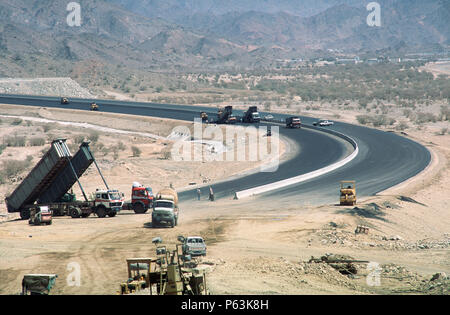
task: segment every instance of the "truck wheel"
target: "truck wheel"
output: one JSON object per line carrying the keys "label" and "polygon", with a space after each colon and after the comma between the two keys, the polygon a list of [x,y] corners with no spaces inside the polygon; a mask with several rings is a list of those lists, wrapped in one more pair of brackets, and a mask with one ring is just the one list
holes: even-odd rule
{"label": "truck wheel", "polygon": [[110,211],[108,214],[109,217],[115,217],[116,216],[116,212],[114,211]]}
{"label": "truck wheel", "polygon": [[97,206],[96,213],[99,218],[104,218],[106,215],[107,214],[106,209],[104,206],[99,206],[98,208]]}
{"label": "truck wheel", "polygon": [[172,228],[174,228],[175,224],[175,219],[172,219],[170,222],[171,229]]}
{"label": "truck wheel", "polygon": [[70,213],[69,213],[72,218],[79,218],[81,214],[81,213],[80,209],[76,208],[71,208],[70,211]]}
{"label": "truck wheel", "polygon": [[29,209],[24,209],[20,211],[20,216],[22,220],[26,220],[30,219],[30,214]]}
{"label": "truck wheel", "polygon": [[133,209],[136,214],[142,214],[147,212],[147,210],[142,203],[136,203],[133,205]]}

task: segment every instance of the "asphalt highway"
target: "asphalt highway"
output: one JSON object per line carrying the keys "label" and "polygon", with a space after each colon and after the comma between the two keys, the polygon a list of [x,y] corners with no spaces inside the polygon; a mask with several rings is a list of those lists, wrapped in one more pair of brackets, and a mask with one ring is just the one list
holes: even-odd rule
{"label": "asphalt highway", "polygon": [[[393,133],[339,122],[335,122],[334,126],[324,127],[342,133],[354,139],[359,146],[359,154],[354,160],[339,169],[308,181],[265,193],[260,197],[275,200],[293,201],[302,204],[311,204],[336,203],[339,195],[339,180],[356,180],[357,196],[370,196],[402,182],[419,173],[430,163],[431,155],[426,148],[411,140]],[[342,159],[349,154],[347,145],[342,141],[325,133],[304,128],[300,129],[287,129],[280,125],[280,134],[298,143],[301,150],[290,159],[279,165],[277,172],[259,172],[213,184],[215,198],[232,198],[235,192],[304,174],[319,169]],[[7,95],[0,95],[0,103],[9,104],[89,110],[90,104],[93,100],[99,105],[100,111],[192,121],[204,110],[211,118],[217,114],[217,108],[195,106],[149,103],[142,103],[126,101],[77,99],[71,98],[69,104],[61,105],[58,97]],[[197,199],[196,189],[180,192],[180,200]],[[301,117],[303,124],[311,125],[316,119],[308,117]],[[271,113],[276,121],[284,120],[288,115]],[[208,186],[202,189],[202,196],[208,196]],[[233,114],[242,116],[242,111],[233,110]],[[270,113],[265,112],[260,112],[262,118]],[[272,125],[273,123],[265,122],[260,125]]]}

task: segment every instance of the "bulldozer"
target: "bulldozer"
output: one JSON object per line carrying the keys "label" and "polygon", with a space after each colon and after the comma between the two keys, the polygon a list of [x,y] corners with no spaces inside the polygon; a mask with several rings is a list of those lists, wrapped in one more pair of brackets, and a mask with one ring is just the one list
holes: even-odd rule
{"label": "bulldozer", "polygon": [[207,295],[209,292],[206,287],[206,278],[205,271],[196,267],[196,264],[191,261],[190,255],[183,255],[182,250],[182,244],[184,237],[177,238],[181,243],[176,245],[176,249],[171,251],[165,246],[159,245],[163,240],[159,237],[155,237],[152,241],[156,246],[156,257],[148,258],[133,258],[127,259],[128,273],[128,282],[120,284],[120,294],[131,294],[137,291],[148,288],[149,290],[149,295]]}
{"label": "bulldozer", "polygon": [[340,184],[340,205],[347,205],[354,206],[356,203],[356,192],[355,181],[341,181]]}

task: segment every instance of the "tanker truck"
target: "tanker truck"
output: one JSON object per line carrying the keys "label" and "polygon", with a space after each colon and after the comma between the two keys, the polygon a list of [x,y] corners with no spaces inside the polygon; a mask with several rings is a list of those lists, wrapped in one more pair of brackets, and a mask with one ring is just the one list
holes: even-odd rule
{"label": "tanker truck", "polygon": [[168,187],[159,191],[156,195],[155,199],[153,203],[152,220],[152,226],[155,227],[159,226],[163,224],[168,225],[172,228],[177,225],[178,221],[179,212],[178,201],[178,197],[177,192],[173,189]]}

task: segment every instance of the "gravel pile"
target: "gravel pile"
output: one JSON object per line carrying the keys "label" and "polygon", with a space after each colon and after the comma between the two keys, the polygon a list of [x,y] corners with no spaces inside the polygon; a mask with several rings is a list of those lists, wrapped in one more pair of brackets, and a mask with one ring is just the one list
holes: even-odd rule
{"label": "gravel pile", "polygon": [[70,78],[64,77],[62,78],[39,78],[31,79],[9,78],[0,78],[0,93],[5,94],[41,95],[46,96],[62,96],[69,97],[90,98],[94,97],[87,89],[83,88],[75,81]]}

